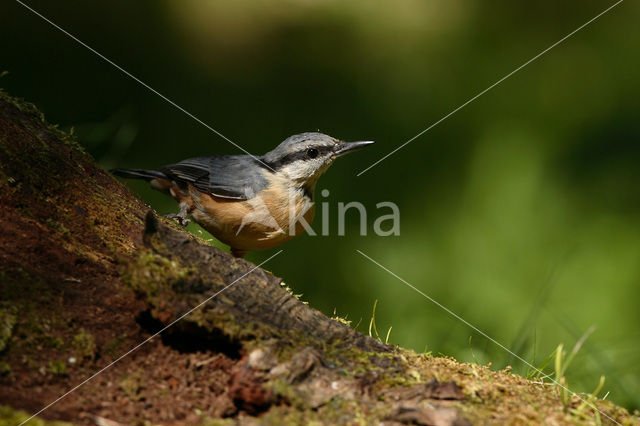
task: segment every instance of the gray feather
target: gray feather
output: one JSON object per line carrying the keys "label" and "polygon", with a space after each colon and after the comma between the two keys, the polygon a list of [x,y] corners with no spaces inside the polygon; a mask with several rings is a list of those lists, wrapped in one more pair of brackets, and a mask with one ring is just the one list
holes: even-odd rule
{"label": "gray feather", "polygon": [[155,170],[137,169],[123,169],[117,168],[115,169],[111,169],[110,172],[115,175],[120,177],[138,179],[143,179],[149,181],[155,179],[165,179],[168,177],[159,171]]}
{"label": "gray feather", "polygon": [[189,183],[198,189],[202,191],[218,197],[232,199],[245,200],[253,197],[268,186],[268,182],[264,174],[265,168],[261,163],[249,155],[226,156],[198,157],[187,159],[175,164],[162,167],[158,170],[178,183]]}

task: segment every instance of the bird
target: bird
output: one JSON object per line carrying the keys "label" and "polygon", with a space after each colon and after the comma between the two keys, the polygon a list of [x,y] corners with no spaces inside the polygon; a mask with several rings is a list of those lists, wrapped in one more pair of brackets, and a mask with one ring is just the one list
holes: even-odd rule
{"label": "bird", "polygon": [[152,188],[160,191],[174,198],[180,208],[179,213],[167,215],[185,227],[189,222],[189,216],[216,238],[230,247],[233,256],[242,258],[250,251],[266,250],[277,246],[302,233],[313,220],[315,210],[313,201],[316,185],[320,177],[338,157],[370,145],[373,141],[345,142],[318,132],[307,132],[288,137],[274,149],[261,156],[243,155],[222,155],[191,158],[155,169],[112,169],[111,173],[119,177],[147,180]]}

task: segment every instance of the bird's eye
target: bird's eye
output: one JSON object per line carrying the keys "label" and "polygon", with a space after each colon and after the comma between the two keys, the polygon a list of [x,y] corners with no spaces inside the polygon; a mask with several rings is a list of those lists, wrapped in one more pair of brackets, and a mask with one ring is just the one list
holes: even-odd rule
{"label": "bird's eye", "polygon": [[313,159],[316,158],[319,154],[318,150],[314,148],[311,148],[307,150],[307,155],[308,157]]}

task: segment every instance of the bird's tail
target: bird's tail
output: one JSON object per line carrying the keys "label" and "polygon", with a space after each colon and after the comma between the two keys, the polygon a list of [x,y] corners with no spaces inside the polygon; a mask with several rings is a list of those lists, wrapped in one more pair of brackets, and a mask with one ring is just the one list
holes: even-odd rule
{"label": "bird's tail", "polygon": [[149,181],[155,179],[167,179],[167,176],[163,173],[159,171],[155,170],[137,169],[123,169],[117,168],[109,170],[114,175],[126,178],[139,179],[143,179]]}

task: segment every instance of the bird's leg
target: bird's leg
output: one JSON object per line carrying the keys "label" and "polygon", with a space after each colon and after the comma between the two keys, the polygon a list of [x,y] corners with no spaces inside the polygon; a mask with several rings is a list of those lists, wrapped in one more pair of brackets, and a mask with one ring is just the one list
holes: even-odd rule
{"label": "bird's leg", "polygon": [[231,252],[234,257],[239,258],[244,258],[245,254],[246,256],[247,251],[231,247]]}
{"label": "bird's leg", "polygon": [[180,208],[180,210],[178,214],[169,214],[164,217],[167,217],[173,219],[181,225],[181,226],[186,227],[190,222],[191,221],[187,218],[189,207],[188,203],[184,202],[183,202],[179,204]]}

